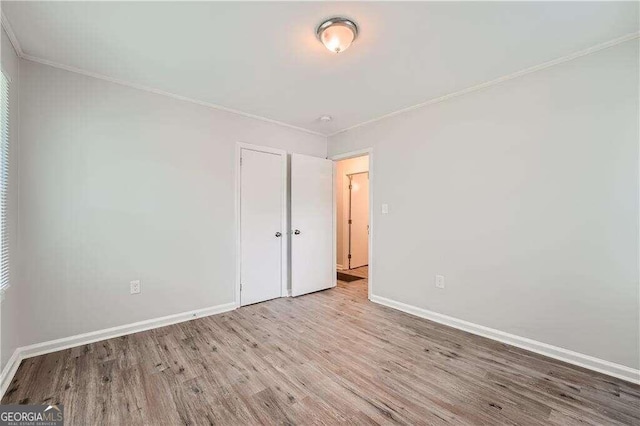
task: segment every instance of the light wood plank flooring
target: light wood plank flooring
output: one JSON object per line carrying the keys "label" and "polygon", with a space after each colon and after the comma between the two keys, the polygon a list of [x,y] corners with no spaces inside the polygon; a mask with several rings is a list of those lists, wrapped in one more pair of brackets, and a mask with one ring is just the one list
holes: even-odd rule
{"label": "light wood plank flooring", "polygon": [[2,402],[7,403],[64,403],[67,425],[294,424],[524,424],[529,425],[640,424],[640,387],[421,319],[369,302],[366,298],[366,280],[339,284],[337,288],[296,298],[285,298],[241,308],[235,311],[24,360]]}

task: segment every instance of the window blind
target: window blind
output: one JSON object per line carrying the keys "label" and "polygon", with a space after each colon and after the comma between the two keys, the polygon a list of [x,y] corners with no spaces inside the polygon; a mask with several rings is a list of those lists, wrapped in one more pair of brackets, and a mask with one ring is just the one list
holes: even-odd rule
{"label": "window blind", "polygon": [[9,79],[1,71],[0,104],[0,122],[1,124],[0,157],[0,230],[1,234],[0,239],[0,295],[9,285],[9,246],[7,216],[7,199],[9,172]]}

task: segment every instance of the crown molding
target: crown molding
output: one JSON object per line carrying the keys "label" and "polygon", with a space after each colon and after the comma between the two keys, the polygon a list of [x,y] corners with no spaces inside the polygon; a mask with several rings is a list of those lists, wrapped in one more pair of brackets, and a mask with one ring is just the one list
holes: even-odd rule
{"label": "crown molding", "polygon": [[65,65],[24,53],[10,23],[3,12],[1,14],[1,25],[5,30],[18,56],[23,59],[71,72],[103,80],[113,83],[132,88],[145,91],[183,101],[241,116],[258,120],[314,135],[327,138],[325,134],[276,120],[252,114],[215,104],[199,100],[143,85],[138,84],[100,74],[76,67]]}
{"label": "crown molding", "polygon": [[52,67],[117,84],[128,87],[168,97],[178,100],[191,103],[229,113],[242,116],[285,127],[310,134],[325,137],[328,135],[279,121],[226,107],[219,105],[199,100],[158,89],[147,86],[134,83],[78,68],[58,63],[26,54],[22,54],[21,58],[33,62]]}
{"label": "crown molding", "polygon": [[522,76],[543,70],[596,52],[636,39],[640,38],[640,31],[639,31],[605,42],[571,54],[500,77],[477,85],[436,98],[408,107],[363,122],[332,133],[327,136],[329,138],[348,131],[389,118],[430,105],[436,104],[457,97],[493,86]]}
{"label": "crown molding", "polygon": [[1,25],[4,29],[16,53],[19,57],[23,57],[24,54],[22,50],[19,42],[8,20],[3,12],[1,12]]}
{"label": "crown molding", "polygon": [[492,80],[416,104],[345,128],[329,134],[315,131],[272,119],[233,109],[154,88],[111,77],[83,69],[65,65],[26,54],[22,50],[19,42],[7,18],[2,11],[1,22],[16,52],[20,58],[56,68],[79,74],[107,81],[124,86],[156,94],[226,112],[274,124],[318,136],[329,138],[345,132],[417,109],[442,102],[457,97],[480,90],[523,76],[549,68],[626,42],[640,38],[640,31],[631,33],[609,41],[601,43],[568,55],[527,68]]}

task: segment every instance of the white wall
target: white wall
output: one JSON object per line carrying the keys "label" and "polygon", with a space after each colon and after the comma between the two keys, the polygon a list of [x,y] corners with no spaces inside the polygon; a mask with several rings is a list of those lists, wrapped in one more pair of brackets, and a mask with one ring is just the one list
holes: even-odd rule
{"label": "white wall", "polygon": [[336,162],[336,178],[335,182],[336,190],[337,239],[336,262],[346,270],[348,267],[348,246],[349,190],[349,180],[347,176],[349,174],[359,173],[368,171],[369,159],[368,155],[364,156],[346,159]]}
{"label": "white wall", "polygon": [[[20,223],[22,272],[28,292],[30,324],[21,344],[25,345],[162,316],[233,302],[235,279],[235,145],[238,141],[284,149],[288,151],[326,157],[326,138],[91,78],[23,60],[21,105],[22,143],[20,161],[21,219]],[[142,279],[142,294],[129,295],[129,280]]]}
{"label": "white wall", "polygon": [[[373,294],[635,368],[640,366],[639,266],[638,93],[638,40],[634,40],[584,57],[478,91],[347,131],[329,139],[329,155],[373,146],[375,158]],[[434,274],[446,275],[446,290],[434,287]],[[389,215],[380,215],[380,203],[389,203]]]}
{"label": "white wall", "polygon": [[0,305],[0,370],[4,368],[5,364],[19,345],[19,341],[23,331],[23,325],[21,320],[25,313],[23,288],[18,276],[19,262],[17,254],[18,250],[18,186],[19,130],[20,122],[19,118],[20,78],[20,61],[10,42],[3,28],[0,32],[2,71],[11,79],[9,100],[10,112],[10,123],[9,182],[7,204],[7,212],[10,260],[10,287],[6,292],[4,299]]}

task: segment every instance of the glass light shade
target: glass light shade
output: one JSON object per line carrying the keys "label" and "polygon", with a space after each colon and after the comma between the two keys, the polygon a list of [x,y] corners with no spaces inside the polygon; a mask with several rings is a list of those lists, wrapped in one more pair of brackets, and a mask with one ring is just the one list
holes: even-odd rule
{"label": "glass light shade", "polygon": [[348,48],[354,40],[355,36],[351,28],[338,24],[329,27],[324,30],[321,35],[321,41],[329,51],[336,53],[340,53]]}
{"label": "glass light shade", "polygon": [[322,23],[317,30],[317,34],[319,39],[330,52],[337,53],[343,52],[350,46],[357,36],[358,32],[358,28],[354,22],[344,18],[331,18]]}

